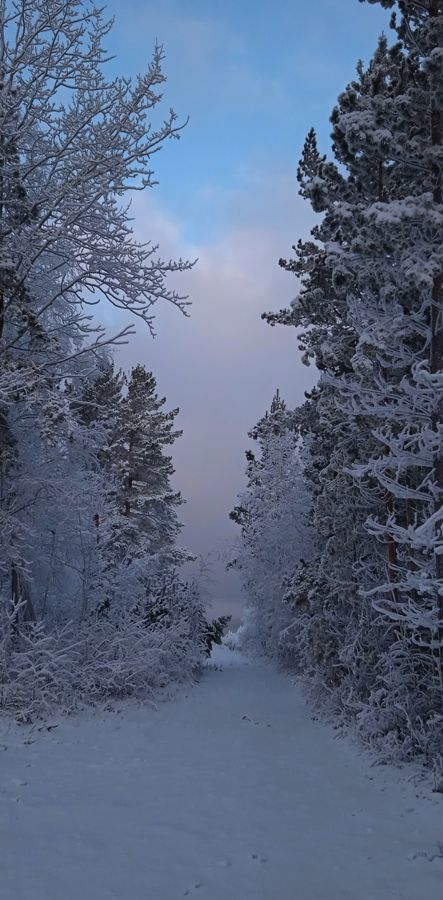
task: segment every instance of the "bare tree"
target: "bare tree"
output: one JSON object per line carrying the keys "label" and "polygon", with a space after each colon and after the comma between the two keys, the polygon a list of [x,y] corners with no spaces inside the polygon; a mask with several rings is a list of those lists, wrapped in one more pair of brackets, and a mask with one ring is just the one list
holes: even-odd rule
{"label": "bare tree", "polygon": [[2,551],[0,578],[7,581],[12,605],[18,609],[27,596],[27,608],[32,608],[27,582],[29,571],[26,555],[30,511],[37,498],[47,497],[51,472],[32,464],[31,447],[41,440],[49,451],[35,454],[34,461],[55,458],[72,431],[72,417],[63,387],[69,379],[82,377],[95,365],[95,357],[102,347],[125,339],[134,326],[129,325],[111,339],[94,317],[92,308],[103,300],[144,321],[153,333],[153,306],[158,300],[168,301],[186,313],[187,301],[167,286],[167,275],[190,268],[190,262],[159,259],[156,244],[139,242],[133,234],[129,194],[155,185],[151,159],[169,138],[178,138],[181,128],[172,109],[153,126],[161,99],[163,48],[156,46],[146,73],[135,79],[106,77],[107,55],[103,45],[112,24],[104,19],[102,10],[88,0],[0,0],[0,524]]}

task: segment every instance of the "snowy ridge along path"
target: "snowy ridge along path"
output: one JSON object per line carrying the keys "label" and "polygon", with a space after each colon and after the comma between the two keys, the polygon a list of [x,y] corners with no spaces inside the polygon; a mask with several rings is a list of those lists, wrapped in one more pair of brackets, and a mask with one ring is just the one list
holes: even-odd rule
{"label": "snowy ridge along path", "polygon": [[441,895],[443,865],[439,850],[439,799],[429,788],[388,767],[372,767],[367,758],[328,727],[313,721],[297,689],[282,675],[265,666],[250,665],[221,647],[199,685],[157,710],[132,704],[115,713],[89,713],[67,721],[59,717],[57,729],[37,731],[0,721],[0,900],[215,900],[437,900]]}

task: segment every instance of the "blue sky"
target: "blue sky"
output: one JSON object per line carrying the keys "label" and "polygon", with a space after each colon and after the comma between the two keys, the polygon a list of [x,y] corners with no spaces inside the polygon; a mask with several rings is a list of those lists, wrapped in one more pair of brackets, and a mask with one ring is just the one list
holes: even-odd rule
{"label": "blue sky", "polygon": [[142,68],[156,39],[164,45],[166,53],[165,69],[168,79],[164,97],[183,121],[189,114],[190,121],[178,148],[173,142],[155,162],[161,182],[161,197],[166,209],[183,218],[190,239],[205,238],[228,225],[229,211],[224,203],[212,203],[212,191],[248,189],[253,173],[272,179],[272,175],[293,170],[305,134],[314,123],[323,146],[328,146],[329,114],[339,91],[352,76],[358,57],[369,58],[377,36],[387,22],[386,12],[357,0],[245,0],[205,0],[123,0],[112,0],[108,8],[117,19],[111,42],[117,57],[117,68],[133,74]]}
{"label": "blue sky", "polygon": [[[296,167],[307,130],[314,124],[323,151],[329,148],[329,116],[338,94],[353,77],[358,58],[368,61],[381,31],[388,28],[388,16],[379,7],[352,0],[271,0],[208,2],[201,0],[110,0],[108,10],[117,20],[107,44],[116,57],[111,69],[133,75],[144,68],[156,39],[165,46],[165,111],[172,105],[181,120],[190,119],[180,141],[172,141],[153,159],[159,185],[147,195],[136,195],[134,206],[135,230],[142,237],[159,243],[164,256],[199,258],[196,268],[180,277],[179,288],[192,299],[191,319],[185,319],[174,309],[158,306],[156,341],[139,326],[130,344],[120,354],[118,363],[126,367],[142,361],[155,372],[161,394],[166,394],[170,407],[180,406],[179,424],[185,431],[174,452],[177,485],[189,501],[183,509],[184,543],[196,553],[220,552],[237,534],[227,515],[243,485],[244,451],[250,444],[246,433],[269,406],[277,386],[290,406],[303,402],[305,390],[313,385],[316,373],[301,364],[295,335],[290,328],[271,328],[259,319],[262,311],[287,306],[296,291],[296,281],[278,267],[278,257],[290,255],[294,241],[308,234],[314,216],[297,194]],[[238,609],[239,585],[217,562],[214,589],[217,609]],[[109,324],[122,324],[115,316]]]}

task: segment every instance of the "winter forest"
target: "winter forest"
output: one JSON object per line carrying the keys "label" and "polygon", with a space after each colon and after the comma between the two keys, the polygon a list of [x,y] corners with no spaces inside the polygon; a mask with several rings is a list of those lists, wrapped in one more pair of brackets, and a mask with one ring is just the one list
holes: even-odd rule
{"label": "winter forest", "polygon": [[153,304],[165,300],[185,312],[186,302],[166,285],[168,273],[187,269],[187,261],[163,261],[152,244],[140,244],[133,235],[127,197],[132,191],[148,189],[153,183],[150,159],[165,141],[178,135],[173,112],[156,128],[148,119],[160,100],[162,50],[157,47],[147,73],[134,84],[120,77],[108,82],[102,71],[109,25],[98,8],[77,2],[24,2],[2,3],[0,44],[2,60],[0,154],[1,230],[1,564],[1,705],[27,720],[59,705],[69,711],[80,702],[150,692],[174,680],[191,677],[201,660],[210,631],[197,585],[182,580],[179,569],[189,554],[179,544],[181,495],[171,489],[172,460],[167,451],[180,434],[174,428],[175,414],[158,395],[154,375],[138,364],[126,376],[115,368],[111,349],[131,333],[131,325],[113,337],[108,335],[95,308],[101,301],[123,309],[153,332]]}
{"label": "winter forest", "polygon": [[[300,404],[275,378],[261,402],[262,416],[239,437],[247,449],[244,482],[227,498],[232,540],[222,555],[223,569],[237,576],[243,590],[240,628],[229,625],[231,609],[213,606],[198,548],[188,548],[181,520],[188,497],[176,478],[174,456],[183,438],[176,396],[165,397],[158,373],[137,352],[134,335],[156,343],[164,308],[187,322],[181,343],[193,329],[193,297],[185,278],[206,264],[188,253],[189,241],[171,259],[147,217],[148,236],[140,235],[134,211],[140,198],[157,192],[157,163],[166,151],[179,171],[182,145],[194,125],[165,102],[168,51],[159,40],[142,75],[124,76],[109,51],[114,12],[86,0],[0,0],[0,720],[20,746],[53,739],[51,728],[68,729],[60,752],[81,787],[73,722],[118,722],[124,748],[139,740],[138,709],[168,725],[168,754],[187,747],[191,726],[176,696],[207,697],[200,746],[189,745],[204,787],[205,746],[220,778],[228,777],[223,741],[245,755],[235,792],[240,810],[256,741],[275,741],[273,711],[287,703],[281,742],[287,744],[282,792],[289,790],[297,728],[292,697],[301,692],[299,715],[333,730],[335,739],[392,771],[412,771],[431,783],[436,796],[443,789],[442,708],[443,668],[443,0],[351,0],[357,26],[384,12],[388,26],[363,62],[356,56],[326,121],[317,121],[314,105],[308,135],[290,151],[300,157],[290,196],[308,211],[309,231],[287,233],[279,261],[282,293],[270,292],[257,318],[267,343],[277,331],[289,332],[293,354],[312,378]],[[232,887],[190,870],[191,844],[185,854],[183,889],[160,880],[124,888],[108,893],[95,870],[77,861],[86,884],[67,894],[61,871],[50,881],[8,881],[0,900],[52,900],[76,897],[167,900],[196,893],[211,900],[287,900],[298,885],[280,860],[271,877],[272,852],[248,844],[245,801],[245,833],[229,853],[217,846],[214,870],[234,879]],[[322,887],[305,878],[299,900],[437,898],[434,855],[427,849],[414,851],[422,869],[390,890],[403,864],[395,855],[385,883],[370,889],[371,863],[360,863],[361,893],[354,894],[346,881],[325,893],[336,850]],[[237,744],[222,720],[231,690],[247,745]],[[279,765],[280,742],[263,746],[259,782]],[[184,791],[178,758],[161,753],[171,791]],[[293,801],[275,811],[283,843],[291,833]],[[256,869],[234,873],[233,858],[240,849]],[[273,689],[268,711],[254,712],[254,696]],[[147,756],[146,769],[157,773],[148,792],[152,799],[163,776]],[[313,732],[304,752],[315,755],[323,732]],[[352,777],[343,775],[342,795],[352,795]],[[134,762],[116,765],[113,785]],[[226,356],[243,353],[241,341],[226,348]],[[180,363],[164,343],[169,369]],[[111,733],[102,731],[96,745],[108,747]],[[13,841],[16,811],[4,830]],[[48,743],[38,765],[59,745]],[[155,31],[147,29],[147,47],[154,43]],[[280,790],[271,778],[270,797]]]}
{"label": "winter forest", "polygon": [[443,189],[443,3],[400,3],[400,16],[393,15],[394,42],[382,37],[368,67],[358,66],[357,75],[339,97],[331,116],[333,159],[319,153],[314,129],[308,133],[297,175],[301,194],[322,217],[309,240],[295,243],[293,257],[279,264],[299,281],[296,296],[289,308],[262,314],[270,325],[296,326],[305,364],[315,364],[320,378],[300,408],[288,409],[277,393],[269,410],[251,432],[260,453],[247,452],[247,487],[231,515],[241,528],[241,547],[232,564],[241,570],[249,607],[242,638],[301,673],[315,702],[354,724],[363,738],[395,758],[417,755],[436,761],[440,747],[443,632]]}

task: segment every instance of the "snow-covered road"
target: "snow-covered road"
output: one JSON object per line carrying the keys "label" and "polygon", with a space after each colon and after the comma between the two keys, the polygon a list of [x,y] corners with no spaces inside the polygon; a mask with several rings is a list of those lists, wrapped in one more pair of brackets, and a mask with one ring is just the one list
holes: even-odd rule
{"label": "snow-covered road", "polygon": [[335,900],[436,900],[441,897],[442,860],[438,857],[439,797],[388,768],[373,767],[348,742],[337,739],[334,731],[312,720],[299,694],[284,677],[269,668],[239,664],[209,669],[199,685],[157,711],[133,705],[116,714],[89,715],[61,722],[53,731],[32,731],[0,723],[0,900],[180,900]]}

